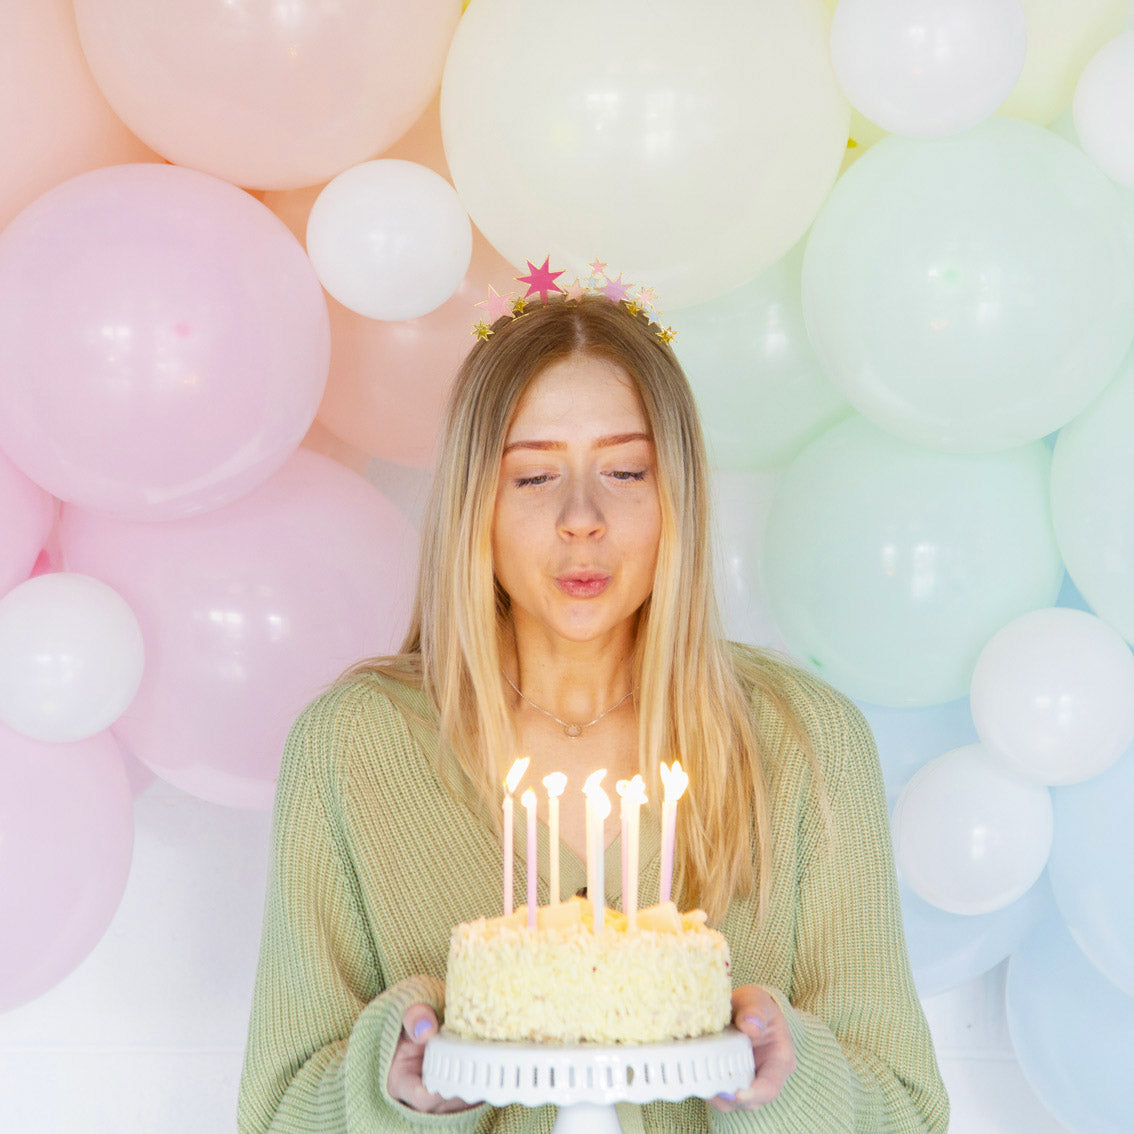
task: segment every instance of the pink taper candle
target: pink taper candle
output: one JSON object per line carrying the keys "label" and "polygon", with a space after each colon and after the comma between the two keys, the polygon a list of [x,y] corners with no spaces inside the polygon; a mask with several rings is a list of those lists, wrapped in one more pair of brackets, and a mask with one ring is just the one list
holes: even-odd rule
{"label": "pink taper candle", "polygon": [[521,802],[526,811],[526,889],[527,923],[529,929],[536,929],[536,913],[538,905],[537,886],[538,847],[537,834],[537,801],[535,792],[529,788],[522,795]]}
{"label": "pink taper candle", "polygon": [[671,897],[676,823],[676,810],[677,802],[688,786],[689,778],[677,760],[670,766],[661,763],[660,770],[664,791],[662,814],[662,839],[659,890],[659,900],[663,903],[670,901]]}
{"label": "pink taper candle", "polygon": [[622,879],[623,909],[628,921],[628,929],[635,930],[637,926],[640,808],[646,802],[644,783],[640,775],[636,775],[629,781],[619,781],[617,787],[622,800],[621,806],[623,853],[623,875]]}
{"label": "pink taper candle", "polygon": [[516,761],[505,778],[506,793],[503,803],[503,909],[505,917],[513,914],[513,869],[514,847],[514,807],[513,794],[529,765],[531,758],[524,757]]}

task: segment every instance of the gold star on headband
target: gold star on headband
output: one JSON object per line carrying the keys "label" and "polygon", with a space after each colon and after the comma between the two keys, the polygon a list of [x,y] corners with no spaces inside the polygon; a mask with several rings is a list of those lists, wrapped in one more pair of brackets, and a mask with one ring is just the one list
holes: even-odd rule
{"label": "gold star on headband", "polygon": [[474,326],[472,332],[479,341],[485,341],[495,333],[488,324],[482,320]]}
{"label": "gold star on headband", "polygon": [[656,334],[660,341],[667,344],[672,342],[676,337],[676,333],[671,326],[666,327],[666,328],[658,330]]}
{"label": "gold star on headband", "polygon": [[517,316],[524,314],[527,308],[527,301],[526,297],[517,297],[512,305],[512,313]]}

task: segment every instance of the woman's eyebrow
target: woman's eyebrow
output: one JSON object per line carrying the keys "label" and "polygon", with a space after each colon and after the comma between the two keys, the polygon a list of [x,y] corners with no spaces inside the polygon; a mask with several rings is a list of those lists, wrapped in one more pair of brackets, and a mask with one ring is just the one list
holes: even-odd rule
{"label": "woman's eyebrow", "polygon": [[[530,449],[540,451],[556,451],[566,449],[567,445],[565,441],[547,440],[517,440],[506,445],[504,449],[504,455],[518,449]],[[592,445],[597,448],[606,448],[638,441],[650,441],[649,434],[642,432],[632,432],[609,435],[597,438]]]}

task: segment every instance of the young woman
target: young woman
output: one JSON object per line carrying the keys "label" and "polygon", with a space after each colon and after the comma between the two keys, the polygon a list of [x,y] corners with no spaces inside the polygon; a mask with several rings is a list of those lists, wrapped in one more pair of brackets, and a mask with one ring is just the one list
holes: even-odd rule
{"label": "young woman", "polygon": [[[659,763],[678,757],[692,780],[681,807],[674,894],[682,907],[701,906],[730,941],[735,1023],[752,1041],[757,1074],[735,1097],[646,1105],[641,1122],[651,1131],[945,1131],[949,1109],[906,958],[880,774],[870,730],[849,700],[785,662],[723,640],[712,592],[706,460],[692,395],[665,337],[635,306],[586,295],[545,302],[517,318],[502,318],[471,352],[456,381],[424,535],[417,603],[401,653],[361,665],[308,708],[292,730],[279,777],[269,895],[240,1103],[240,1131],[550,1131],[555,1108],[470,1106],[428,1094],[419,1078],[424,1045],[443,1019],[443,984],[450,929],[457,923],[499,913],[501,777],[519,753],[532,757],[527,783],[562,770],[576,789],[595,768],[607,768],[609,783],[641,771],[652,799],[660,798]],[[585,885],[582,793],[569,791],[561,800],[562,890],[570,894]],[[643,822],[640,901],[658,900],[657,818]],[[619,870],[607,869],[607,903],[618,905]],[[619,861],[616,835],[607,861]]]}

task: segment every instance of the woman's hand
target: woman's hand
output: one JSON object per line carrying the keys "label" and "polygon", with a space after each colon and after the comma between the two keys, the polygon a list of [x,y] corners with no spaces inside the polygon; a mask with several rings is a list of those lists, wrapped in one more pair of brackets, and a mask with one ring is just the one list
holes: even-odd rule
{"label": "woman's hand", "polygon": [[735,989],[732,995],[733,1025],[750,1038],[755,1062],[755,1077],[751,1084],[730,1096],[720,1095],[708,1101],[718,1111],[755,1110],[778,1097],[796,1065],[795,1050],[785,1017],[768,991],[760,986],[748,985]]}
{"label": "woman's hand", "polygon": [[426,1041],[438,1032],[439,1028],[437,1017],[431,1008],[424,1004],[419,1003],[410,1006],[403,1015],[402,1027],[388,1076],[387,1089],[392,1098],[417,1111],[427,1113],[449,1113],[471,1109],[469,1105],[459,1098],[447,1099],[426,1089],[422,1081],[422,1068]]}

